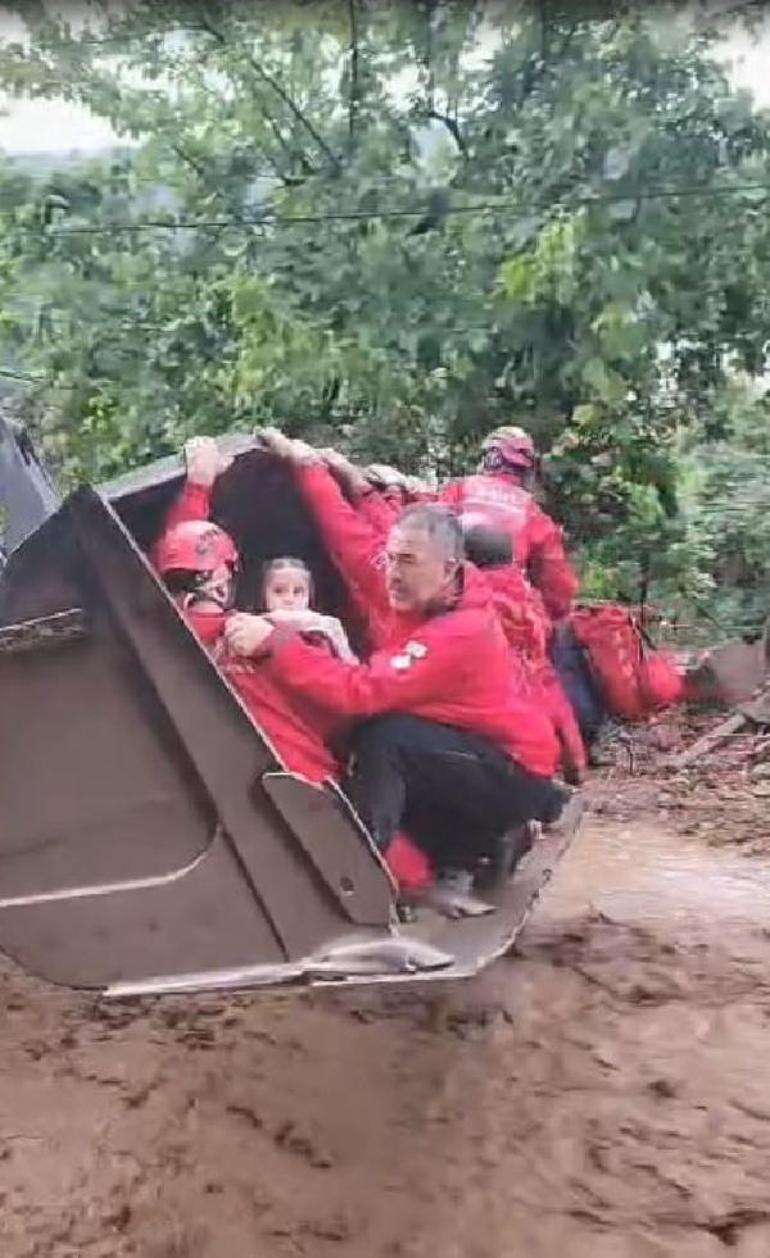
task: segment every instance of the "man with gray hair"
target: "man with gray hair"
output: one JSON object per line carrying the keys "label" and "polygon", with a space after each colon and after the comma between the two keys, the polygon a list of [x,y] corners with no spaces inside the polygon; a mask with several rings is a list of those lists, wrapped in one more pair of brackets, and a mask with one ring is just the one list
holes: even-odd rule
{"label": "man with gray hair", "polygon": [[347,784],[349,796],[384,854],[404,829],[428,856],[434,868],[474,869],[482,858],[494,856],[497,842],[511,827],[535,819],[548,823],[557,819],[570,793],[553,781],[560,750],[549,721],[517,691],[508,646],[483,575],[463,561],[462,533],[454,513],[436,504],[409,507],[390,530],[381,563],[382,543],[345,499],[334,478],[309,446],[270,434],[270,448],[293,463],[301,487],[341,573],[366,593],[373,612],[377,647],[367,662],[351,664],[332,658],[257,616],[236,614],[225,632],[232,651],[261,661],[286,690],[348,719],[354,729],[352,770]]}

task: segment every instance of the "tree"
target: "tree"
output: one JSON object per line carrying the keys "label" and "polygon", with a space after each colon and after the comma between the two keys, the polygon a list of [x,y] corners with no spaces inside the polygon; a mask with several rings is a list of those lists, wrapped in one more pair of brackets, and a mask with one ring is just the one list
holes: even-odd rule
{"label": "tree", "polygon": [[[548,487],[597,588],[633,596],[657,578],[696,583],[703,560],[680,509],[682,447],[712,437],[716,402],[736,365],[755,377],[766,369],[769,120],[731,87],[713,56],[715,33],[684,18],[634,15],[592,20],[563,8],[521,9],[499,17],[491,37],[483,5],[429,2],[380,6],[361,0],[274,6],[200,3],[141,3],[94,35],[37,15],[32,50],[4,46],[0,70],[7,91],[78,99],[138,145],[133,153],[18,190],[2,246],[5,289],[27,297],[10,305],[1,340],[15,367],[51,382],[36,395],[40,430],[70,476],[99,476],[175,447],[190,431],[216,431],[268,419],[368,457],[396,459],[414,470],[457,471],[487,427],[512,418],[529,425],[548,451]],[[146,228],[147,219],[177,226]]]}

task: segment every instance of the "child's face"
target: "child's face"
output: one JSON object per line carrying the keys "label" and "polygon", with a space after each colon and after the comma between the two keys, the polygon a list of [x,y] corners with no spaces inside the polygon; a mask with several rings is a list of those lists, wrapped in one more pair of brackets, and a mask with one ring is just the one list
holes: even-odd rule
{"label": "child's face", "polygon": [[298,568],[285,567],[271,571],[266,578],[264,592],[264,601],[266,612],[306,610],[310,607],[310,581],[308,573]]}

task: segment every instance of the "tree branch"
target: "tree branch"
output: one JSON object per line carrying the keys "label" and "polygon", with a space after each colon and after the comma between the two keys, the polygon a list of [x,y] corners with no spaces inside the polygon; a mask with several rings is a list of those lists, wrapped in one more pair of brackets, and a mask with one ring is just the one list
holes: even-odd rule
{"label": "tree branch", "polygon": [[431,108],[428,113],[428,117],[443,124],[449,132],[455,141],[459,150],[466,159],[468,155],[468,147],[459,125],[457,118]]}
{"label": "tree branch", "polygon": [[203,182],[205,179],[206,173],[204,165],[198,159],[194,157],[178,142],[171,142],[171,148],[184,163],[190,166]]}
{"label": "tree branch", "polygon": [[276,79],[266,71],[249,55],[247,59],[254,70],[279,96],[290,110],[297,121],[305,128],[328,159],[335,167],[339,168],[339,159],[314,126]]}
{"label": "tree branch", "polygon": [[[298,123],[304,127],[328,159],[335,167],[339,168],[339,160],[322,136],[277,79],[262,67],[251,54],[246,53],[246,60],[254,71],[278,96],[288,108]],[[226,36],[212,24],[205,11],[201,10],[199,16],[201,27],[215,39],[221,47],[226,47],[228,43]]]}
{"label": "tree branch", "polygon": [[358,29],[356,0],[349,0],[350,42],[350,72],[348,110],[348,128],[350,147],[354,144],[359,105],[359,56]]}
{"label": "tree branch", "polygon": [[539,8],[540,12],[541,55],[542,63],[547,63],[549,59],[550,43],[550,34],[549,17],[547,9],[547,0],[540,0]]}
{"label": "tree branch", "polygon": [[425,44],[424,65],[427,76],[427,107],[429,116],[433,116],[435,101],[435,79],[433,67],[433,23],[434,9],[433,0],[427,0],[426,7],[426,25]]}

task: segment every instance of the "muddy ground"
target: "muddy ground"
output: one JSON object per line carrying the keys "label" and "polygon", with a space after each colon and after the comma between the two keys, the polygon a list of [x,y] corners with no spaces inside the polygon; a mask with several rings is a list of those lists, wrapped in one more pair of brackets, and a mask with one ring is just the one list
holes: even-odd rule
{"label": "muddy ground", "polygon": [[709,833],[722,836],[717,848],[703,832],[685,834],[659,784],[639,781],[627,791],[614,779],[533,916],[514,955],[468,986],[417,993],[180,1000],[110,1007],[46,988],[3,966],[0,1035],[0,1255],[4,1258],[585,1258],[709,1258],[770,1256],[770,860],[745,841],[724,844],[735,808],[712,802]]}

